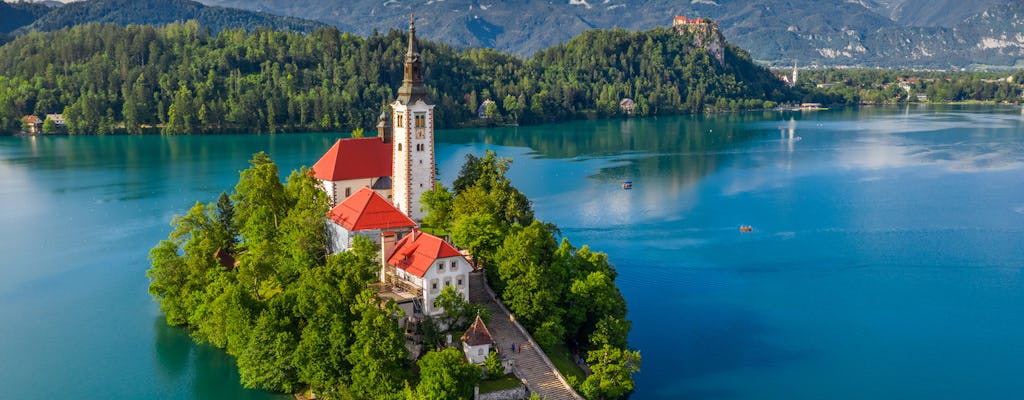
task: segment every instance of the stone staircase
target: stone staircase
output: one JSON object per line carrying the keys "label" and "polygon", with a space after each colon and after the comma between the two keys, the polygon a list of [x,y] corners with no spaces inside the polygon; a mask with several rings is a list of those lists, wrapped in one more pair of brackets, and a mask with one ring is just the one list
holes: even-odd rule
{"label": "stone staircase", "polygon": [[[491,321],[486,324],[501,355],[514,360],[514,373],[525,382],[530,391],[543,399],[554,400],[584,400],[567,383],[550,362],[542,350],[518,323],[513,322],[506,308],[496,300],[491,290],[486,284],[482,270],[470,274],[470,303],[485,304],[492,316]],[[514,342],[516,346],[516,353],[510,351]]]}

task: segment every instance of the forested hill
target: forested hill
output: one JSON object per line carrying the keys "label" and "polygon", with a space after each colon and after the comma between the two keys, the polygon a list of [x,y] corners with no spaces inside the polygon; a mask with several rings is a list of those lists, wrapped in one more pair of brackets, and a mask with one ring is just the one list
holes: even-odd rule
{"label": "forested hill", "polygon": [[51,8],[45,5],[37,3],[29,3],[25,2],[11,3],[0,1],[0,44],[5,43],[11,39],[11,32],[23,26],[30,24],[43,15],[51,11]]}
{"label": "forested hill", "polygon": [[[158,132],[162,133],[333,131],[373,127],[382,107],[391,101],[402,76],[402,59],[407,48],[405,33],[396,31],[364,38],[327,28],[307,34],[259,29],[253,31],[227,30],[214,34],[192,22],[161,27],[88,24],[48,33],[32,32],[0,47],[0,131],[19,131],[23,114],[64,113],[70,134]],[[703,111],[710,108],[739,110],[765,107],[765,101],[788,101],[792,95],[767,70],[753,64],[744,51],[725,43],[722,63],[698,45],[692,34],[680,35],[665,27],[643,32],[619,30],[593,31],[527,59],[491,50],[461,50],[423,40],[420,46],[425,65],[425,79],[436,107],[438,126],[451,127],[476,118],[478,107],[490,98],[495,102],[487,111],[491,122],[524,123],[624,115],[618,101],[627,97],[637,101],[632,115],[644,116]]]}
{"label": "forested hill", "polygon": [[86,0],[69,3],[41,16],[29,25],[19,29],[16,33],[23,33],[34,30],[43,31],[52,31],[67,27],[91,22],[112,23],[123,25],[133,24],[160,25],[179,21],[196,20],[201,26],[206,27],[215,32],[228,28],[238,28],[250,30],[260,26],[281,30],[308,32],[327,25],[318,22],[297,18],[216,6],[207,6],[191,0]]}
{"label": "forested hill", "polygon": [[20,27],[31,23],[43,15],[51,11],[51,8],[41,4],[21,2],[17,3],[9,3],[0,1],[0,16],[4,16],[0,20],[0,34],[9,33]]}

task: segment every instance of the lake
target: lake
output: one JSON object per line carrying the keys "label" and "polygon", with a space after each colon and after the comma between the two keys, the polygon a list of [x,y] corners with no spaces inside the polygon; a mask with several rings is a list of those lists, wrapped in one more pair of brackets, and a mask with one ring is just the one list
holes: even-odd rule
{"label": "lake", "polygon": [[[1019,107],[915,106],[804,112],[775,112],[576,122],[532,127],[438,131],[437,160],[441,179],[450,186],[466,154],[481,154],[488,148],[515,160],[509,177],[533,202],[538,218],[556,223],[573,244],[609,253],[634,324],[630,342],[644,356],[634,399],[709,399],[1018,398],[1024,395],[1024,274],[1024,113]],[[148,250],[169,233],[172,215],[183,213],[197,200],[208,202],[233,186],[252,153],[266,150],[284,171],[314,163],[339,135],[298,134],[226,136],[0,137],[0,331],[0,381],[4,398],[160,399],[289,398],[241,388],[233,359],[214,347],[194,344],[185,331],[166,326],[147,290]],[[623,180],[633,180],[633,190],[620,189]]]}

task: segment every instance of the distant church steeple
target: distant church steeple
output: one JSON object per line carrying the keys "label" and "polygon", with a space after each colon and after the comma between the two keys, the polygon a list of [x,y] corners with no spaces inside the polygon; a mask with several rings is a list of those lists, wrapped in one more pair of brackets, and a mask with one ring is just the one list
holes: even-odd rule
{"label": "distant church steeple", "polygon": [[415,35],[414,20],[410,20],[410,26],[408,50],[405,59],[403,82],[398,91],[398,97],[391,107],[393,111],[392,120],[393,163],[392,172],[393,205],[415,221],[422,221],[425,212],[419,202],[424,192],[433,189],[435,181],[434,134],[434,105],[427,101],[427,90],[423,82],[423,68]]}

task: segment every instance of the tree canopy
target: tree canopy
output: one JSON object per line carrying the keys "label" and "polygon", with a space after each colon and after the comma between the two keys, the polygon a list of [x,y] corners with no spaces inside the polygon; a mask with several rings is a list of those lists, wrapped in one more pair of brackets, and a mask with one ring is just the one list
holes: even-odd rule
{"label": "tree canopy", "polygon": [[326,236],[323,217],[327,210],[327,198],[304,168],[292,173],[283,184],[273,161],[264,153],[256,153],[241,175],[234,191],[209,204],[197,203],[184,215],[173,218],[171,235],[151,249],[150,292],[159,302],[168,324],[187,327],[195,339],[220,347],[236,357],[243,386],[291,393],[308,386],[325,398],[383,398],[401,390],[409,379],[404,334],[396,323],[397,308],[377,298],[366,286],[373,280],[377,261],[376,247],[360,236],[352,251],[326,256]]}
{"label": "tree canopy", "polygon": [[476,261],[482,263],[489,282],[508,308],[544,348],[566,345],[590,356],[601,365],[587,381],[576,383],[589,398],[623,398],[633,389],[632,373],[639,369],[640,353],[627,349],[627,339],[631,324],[626,318],[626,302],[614,283],[617,273],[604,253],[590,251],[588,246],[577,248],[562,236],[556,226],[534,219],[531,204],[506,176],[512,162],[488,150],[483,157],[469,156],[450,190],[439,185],[431,192],[424,193],[423,199],[445,204],[445,207],[428,207],[431,214],[440,209],[451,224],[449,229],[453,243],[470,251]]}
{"label": "tree canopy", "polygon": [[[193,21],[162,26],[84,24],[47,33],[31,32],[0,47],[0,133],[19,130],[21,116],[63,113],[70,134],[86,134],[159,132],[164,133],[338,131],[375,125],[381,106],[389,102],[400,83],[407,40],[404,32],[396,30],[363,38],[326,27],[307,34],[258,28],[251,31],[229,29],[213,33]],[[694,47],[691,37],[682,36],[665,27],[637,33],[620,29],[588,31],[569,42],[537,53],[529,59],[485,49],[461,49],[422,40],[419,46],[425,66],[425,79],[439,128],[456,126],[476,119],[479,105],[493,99],[486,111],[487,123],[503,122],[524,124],[571,119],[627,115],[618,105],[622,98],[634,99],[637,106],[627,114],[643,116],[698,112],[717,107],[722,100],[729,109],[761,108],[769,102],[792,100],[789,91],[768,70],[754,64],[742,50],[728,45],[721,65],[703,48]]]}

